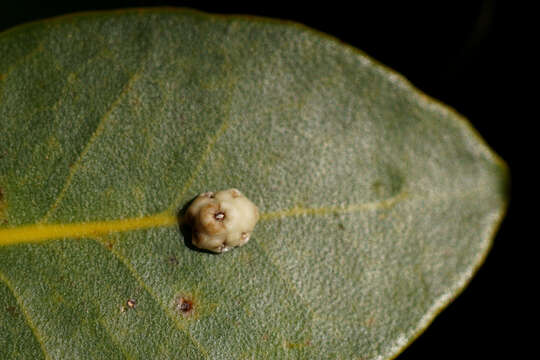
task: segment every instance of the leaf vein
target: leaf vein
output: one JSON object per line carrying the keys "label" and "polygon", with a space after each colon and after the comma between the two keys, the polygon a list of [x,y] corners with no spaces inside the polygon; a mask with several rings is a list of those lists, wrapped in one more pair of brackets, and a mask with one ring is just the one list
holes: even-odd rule
{"label": "leaf vein", "polygon": [[301,301],[307,310],[309,316],[310,326],[309,328],[312,333],[314,325],[314,320],[317,314],[306,299],[303,296],[289,277],[285,276],[281,270],[281,268],[269,251],[261,244],[257,244],[258,248],[263,252],[267,259],[269,259],[270,264],[275,268],[279,278],[283,281],[286,285]]}
{"label": "leaf vein", "polygon": [[166,315],[175,325],[179,330],[183,332],[201,353],[208,359],[209,357],[208,352],[199,341],[196,340],[192,335],[178,320],[171,312],[169,308],[164,304],[153,290],[145,283],[140,275],[126,257],[120,253],[108,247],[102,242],[98,239],[94,238],[94,240],[104,248],[109,251],[122,263],[137,282],[150,296],[159,306]]}
{"label": "leaf vein", "polygon": [[39,43],[38,44],[38,45],[26,54],[22,56],[18,59],[8,68],[6,72],[2,74],[2,79],[6,79],[11,72],[12,72],[18,67],[25,61],[30,59],[41,52],[44,51],[44,43],[43,41]]}
{"label": "leaf vein", "polygon": [[168,210],[169,212],[174,210],[185,195],[191,186],[193,182],[199,174],[202,168],[206,163],[214,147],[217,142],[226,131],[229,126],[229,120],[224,120],[219,128],[210,140],[198,163],[183,187],[179,194],[173,202],[171,206]]}
{"label": "leaf vein", "polygon": [[45,342],[44,344],[43,337],[32,320],[21,298],[17,293],[14,288],[9,279],[0,271],[0,281],[4,282],[14,297],[25,319],[25,322],[30,329],[36,340],[40,346],[42,352],[44,356],[47,360],[51,359],[51,357],[46,349]]}
{"label": "leaf vein", "polygon": [[110,330],[101,317],[100,319],[98,319],[99,324],[101,325],[107,335],[111,340],[113,344],[119,348],[124,358],[128,360],[133,359],[133,358],[126,350],[116,338],[115,338]]}
{"label": "leaf vein", "polygon": [[405,191],[403,191],[392,197],[382,200],[374,201],[365,203],[340,206],[303,207],[297,207],[261,213],[260,221],[266,221],[289,217],[293,217],[307,215],[324,215],[359,212],[366,210],[370,210],[387,209],[406,199],[410,195]]}
{"label": "leaf vein", "polygon": [[[172,212],[164,212],[144,217],[81,223],[61,224],[51,224],[47,225],[39,224],[0,229],[0,246],[24,243],[37,243],[56,238],[78,238],[97,235],[124,232],[145,229],[153,227],[178,226],[178,222],[184,219],[178,219]],[[439,201],[454,197],[467,197],[475,193],[485,192],[485,187],[476,187],[465,191],[453,191],[435,195],[419,194],[413,196],[408,190],[403,190],[395,196],[382,200],[363,203],[337,206],[306,207],[298,207],[261,213],[260,221],[268,221],[290,217],[311,216],[324,216],[334,214],[345,214],[364,211],[371,211],[391,208],[401,202],[407,200],[415,200],[428,199]]]}
{"label": "leaf vein", "polygon": [[75,163],[71,168],[68,174],[67,179],[62,189],[54,202],[42,219],[37,222],[42,223],[46,222],[58,207],[61,202],[62,201],[71,185],[73,178],[80,168],[82,163],[83,159],[89,151],[92,145],[103,132],[107,121],[110,115],[119,104],[123,98],[131,89],[133,85],[141,76],[140,72],[135,72],[127,82],[123,89],[117,97],[112,103],[107,111],[100,120],[95,130],[83,148],[78,158]]}

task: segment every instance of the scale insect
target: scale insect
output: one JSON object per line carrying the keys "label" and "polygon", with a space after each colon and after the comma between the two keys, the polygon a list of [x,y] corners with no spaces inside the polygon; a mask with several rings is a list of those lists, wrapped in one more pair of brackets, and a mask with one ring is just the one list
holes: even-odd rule
{"label": "scale insect", "polygon": [[249,241],[252,232],[259,218],[259,211],[256,205],[249,200],[238,189],[229,189],[217,192],[207,192],[199,195],[188,208],[186,214],[186,218],[192,229],[192,241],[193,245],[201,249],[207,250],[217,253],[221,253],[245,244]]}

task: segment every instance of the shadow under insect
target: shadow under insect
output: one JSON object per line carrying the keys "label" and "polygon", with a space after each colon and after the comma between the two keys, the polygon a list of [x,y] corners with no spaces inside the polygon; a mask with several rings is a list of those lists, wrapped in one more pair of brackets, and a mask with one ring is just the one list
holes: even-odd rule
{"label": "shadow under insect", "polygon": [[187,219],[186,213],[188,209],[193,202],[197,197],[196,195],[182,207],[177,213],[178,224],[180,232],[183,237],[183,241],[186,247],[194,251],[215,255],[218,254],[208,250],[197,248],[192,242],[193,230],[191,225]]}

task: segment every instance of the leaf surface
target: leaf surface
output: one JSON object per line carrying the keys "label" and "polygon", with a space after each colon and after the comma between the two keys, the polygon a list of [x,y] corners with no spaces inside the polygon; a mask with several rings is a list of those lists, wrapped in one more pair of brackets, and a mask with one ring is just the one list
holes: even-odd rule
{"label": "leaf surface", "polygon": [[[92,359],[141,358],[241,359],[246,358],[339,358],[388,359],[400,352],[467,283],[486,255],[506,205],[507,169],[460,115],[415,90],[406,80],[341,42],[295,24],[250,18],[213,16],[184,10],[154,9],[76,15],[18,27],[0,34],[0,358]],[[192,250],[176,223],[176,214],[200,192],[237,187],[258,205],[263,215],[248,245],[221,256]],[[193,303],[191,311],[183,312],[178,305],[184,299]]]}

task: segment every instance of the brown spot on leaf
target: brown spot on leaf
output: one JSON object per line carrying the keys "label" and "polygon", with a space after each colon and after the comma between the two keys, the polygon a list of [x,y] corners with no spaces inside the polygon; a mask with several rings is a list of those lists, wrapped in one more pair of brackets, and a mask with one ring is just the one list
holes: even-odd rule
{"label": "brown spot on leaf", "polygon": [[112,250],[115,245],[116,241],[114,236],[108,235],[103,236],[97,235],[95,235],[96,239],[98,239],[103,246],[109,250]]}
{"label": "brown spot on leaf", "polygon": [[175,307],[178,312],[182,315],[185,316],[189,316],[193,313],[194,309],[194,304],[193,299],[187,297],[181,296],[179,297],[178,297],[175,303]]}
{"label": "brown spot on leaf", "polygon": [[6,212],[7,206],[5,200],[3,189],[0,186],[0,224],[6,224],[7,222],[7,215],[6,217],[7,210]]}
{"label": "brown spot on leaf", "polygon": [[377,194],[375,195],[380,196],[384,194],[384,185],[382,181],[378,180],[372,184],[373,191]]}
{"label": "brown spot on leaf", "polygon": [[167,262],[171,265],[178,265],[179,263],[179,262],[175,255],[172,255],[167,258]]}
{"label": "brown spot on leaf", "polygon": [[128,299],[126,303],[126,304],[130,309],[134,309],[136,307],[137,303],[135,299]]}
{"label": "brown spot on leaf", "polygon": [[16,307],[12,306],[8,306],[6,309],[7,312],[11,315],[15,317],[18,315]]}

